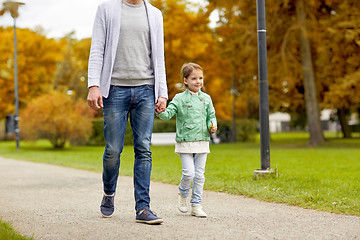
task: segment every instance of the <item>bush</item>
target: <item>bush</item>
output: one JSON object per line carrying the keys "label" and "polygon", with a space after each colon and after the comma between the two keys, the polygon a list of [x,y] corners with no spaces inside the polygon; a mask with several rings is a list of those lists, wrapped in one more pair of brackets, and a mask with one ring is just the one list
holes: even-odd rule
{"label": "bush", "polygon": [[87,145],[96,146],[103,146],[106,144],[103,133],[104,123],[102,118],[95,118],[97,119],[93,119],[92,124],[92,135],[91,133],[88,143],[87,141]]}
{"label": "bush", "polygon": [[6,139],[5,128],[5,123],[4,119],[0,119],[0,140],[2,141]]}
{"label": "bush", "polygon": [[[106,142],[104,138],[104,134],[103,132],[104,126],[104,122],[103,118],[97,118],[92,121],[92,133],[87,144],[87,145],[98,146],[105,146]],[[131,126],[129,121],[128,121],[126,130],[125,134],[125,138],[124,145],[132,145],[133,143],[133,136]]]}
{"label": "bush", "polygon": [[21,136],[25,139],[31,140],[44,139],[48,139],[55,148],[63,148],[66,142],[69,141],[75,144],[79,144],[87,142],[92,130],[91,119],[93,113],[85,101],[81,100],[76,101],[69,96],[63,93],[54,91],[48,94],[43,95],[31,101],[25,109],[20,115],[20,122]]}
{"label": "bush", "polygon": [[168,132],[175,132],[176,130],[176,122],[175,118],[170,120],[165,121],[160,119],[156,118],[154,124],[153,132],[155,133]]}
{"label": "bush", "polygon": [[[92,133],[88,142],[87,141],[87,145],[100,146],[105,146],[106,143],[104,137],[103,131],[104,125],[103,118],[97,118],[92,121]],[[164,121],[159,119],[155,119],[153,130],[154,133],[165,132],[175,132],[176,130],[176,124],[175,120]],[[132,145],[133,143],[133,135],[130,123],[128,120],[126,131],[125,134],[125,140],[124,145]]]}
{"label": "bush", "polygon": [[[239,142],[253,141],[255,140],[255,136],[257,132],[257,124],[258,124],[257,120],[249,119],[239,119],[241,120],[236,120],[235,125],[236,123],[236,141]],[[231,135],[232,133],[232,121],[226,120],[219,120],[218,123],[218,128],[217,135],[220,139],[221,142],[230,142],[232,139]]]}
{"label": "bush", "polygon": [[[241,142],[250,141],[254,141],[257,130],[257,121],[250,119],[242,119],[236,121],[236,140]],[[103,146],[106,144],[104,139],[103,132],[103,120],[104,119],[101,118],[93,120],[92,125],[93,129],[92,134],[89,141],[88,140],[88,145],[96,145]],[[232,121],[218,120],[218,129],[217,136],[220,138],[221,142],[227,142],[231,141],[231,137]],[[161,120],[156,118],[154,124],[153,133],[170,132],[176,132],[176,120],[174,119],[167,121]],[[133,136],[130,124],[128,121],[127,128],[125,134],[125,145],[133,145]]]}

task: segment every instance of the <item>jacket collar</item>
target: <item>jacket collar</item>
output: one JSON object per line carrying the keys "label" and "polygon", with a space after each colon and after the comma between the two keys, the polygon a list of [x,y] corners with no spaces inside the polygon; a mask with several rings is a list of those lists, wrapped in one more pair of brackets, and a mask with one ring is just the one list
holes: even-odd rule
{"label": "jacket collar", "polygon": [[[188,90],[186,87],[185,92],[187,95],[191,95],[190,90],[189,92],[189,88]],[[198,96],[200,96],[204,93],[200,90],[199,89]]]}
{"label": "jacket collar", "polygon": [[[193,96],[187,88],[184,93],[185,93],[187,103],[188,102],[189,102],[192,96]],[[200,89],[199,92],[197,96],[200,101],[203,101],[204,99],[204,95],[202,91]],[[195,94],[194,96],[196,96]]]}

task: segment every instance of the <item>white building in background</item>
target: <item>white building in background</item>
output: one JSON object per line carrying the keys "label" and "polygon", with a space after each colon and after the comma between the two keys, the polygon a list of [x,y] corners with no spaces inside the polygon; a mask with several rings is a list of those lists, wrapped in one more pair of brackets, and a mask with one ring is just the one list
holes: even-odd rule
{"label": "white building in background", "polygon": [[269,129],[270,133],[274,133],[279,132],[288,131],[291,129],[286,130],[285,128],[284,130],[284,123],[289,123],[291,119],[290,115],[287,113],[276,112],[276,113],[269,114]]}
{"label": "white building in background", "polygon": [[336,132],[337,131],[336,127],[337,125],[336,121],[331,121],[331,115],[334,114],[334,110],[329,109],[325,109],[321,111],[320,119],[322,124],[323,130],[326,131]]}
{"label": "white building in background", "polygon": [[[291,116],[287,113],[276,112],[276,113],[269,114],[269,129],[271,133],[282,132],[290,131],[291,130],[290,125]],[[324,131],[336,131],[336,122],[332,121],[330,121],[330,117],[333,112],[333,110],[329,109],[324,109],[321,113],[320,119]]]}

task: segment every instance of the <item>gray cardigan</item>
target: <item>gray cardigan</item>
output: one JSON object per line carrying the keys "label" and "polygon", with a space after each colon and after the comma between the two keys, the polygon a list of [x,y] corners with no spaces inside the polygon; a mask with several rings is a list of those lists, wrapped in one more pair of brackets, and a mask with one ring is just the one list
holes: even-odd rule
{"label": "gray cardigan", "polygon": [[[111,78],[119,37],[121,21],[122,0],[104,0],[98,7],[94,23],[88,68],[88,87],[94,86],[98,86],[103,97],[107,98],[109,93]],[[163,17],[161,11],[153,6],[145,0],[144,1],[146,7],[149,24],[151,43],[151,59],[154,70],[155,82],[155,101],[160,97],[168,98],[166,79],[164,53]]]}

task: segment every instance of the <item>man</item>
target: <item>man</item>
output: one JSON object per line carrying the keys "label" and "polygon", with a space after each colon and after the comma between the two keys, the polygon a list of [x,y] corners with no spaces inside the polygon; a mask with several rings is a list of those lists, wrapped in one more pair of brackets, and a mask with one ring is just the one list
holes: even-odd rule
{"label": "man", "polygon": [[159,113],[165,111],[167,95],[164,55],[163,18],[160,11],[145,0],[107,0],[99,4],[94,23],[88,70],[88,83],[89,91],[87,100],[90,107],[96,110],[103,108],[104,122],[104,134],[106,145],[103,157],[103,178],[104,194],[100,208],[103,217],[111,217],[114,211],[114,199],[120,164],[120,156],[123,148],[125,131],[129,115],[133,134],[135,158],[134,167],[134,188],[136,216],[136,221],[149,224],[159,224],[164,221],[150,210],[150,201],[149,190],[152,161],[150,147],[151,138],[154,120],[154,110]]}

